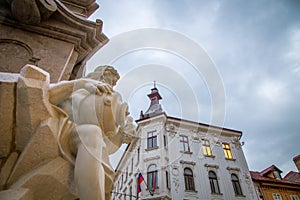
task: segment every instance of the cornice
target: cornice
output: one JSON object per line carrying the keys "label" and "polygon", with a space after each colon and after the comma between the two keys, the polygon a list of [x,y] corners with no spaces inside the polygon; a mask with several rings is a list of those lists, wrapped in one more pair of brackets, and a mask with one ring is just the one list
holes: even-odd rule
{"label": "cornice", "polygon": [[[49,19],[43,21],[37,24],[28,24],[22,23],[10,16],[0,16],[0,23],[6,25],[20,29],[26,31],[34,33],[70,43],[74,45],[74,50],[78,53],[78,57],[75,64],[82,63],[82,67],[84,66],[86,61],[98,50],[108,42],[109,40],[102,32],[103,21],[99,20],[95,22],[90,21],[83,17],[78,16],[69,10],[63,3],[58,0],[55,0],[57,6],[57,10],[51,15]],[[83,69],[79,70],[83,72]]]}

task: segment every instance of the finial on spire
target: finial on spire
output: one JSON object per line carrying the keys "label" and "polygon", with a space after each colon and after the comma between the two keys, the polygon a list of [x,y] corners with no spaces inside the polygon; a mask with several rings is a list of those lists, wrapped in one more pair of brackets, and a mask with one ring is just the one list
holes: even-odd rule
{"label": "finial on spire", "polygon": [[147,111],[144,114],[141,110],[140,119],[142,119],[153,116],[156,114],[159,114],[163,112],[162,108],[159,102],[162,98],[159,93],[158,89],[156,87],[156,82],[154,79],[154,88],[151,89],[151,93],[147,95],[151,102],[150,101],[150,105]]}

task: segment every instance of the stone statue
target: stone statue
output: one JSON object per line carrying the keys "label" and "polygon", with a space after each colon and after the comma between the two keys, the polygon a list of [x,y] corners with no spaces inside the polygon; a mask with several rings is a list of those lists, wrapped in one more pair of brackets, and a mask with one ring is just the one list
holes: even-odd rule
{"label": "stone statue", "polygon": [[128,105],[122,101],[120,94],[113,89],[119,78],[118,72],[112,66],[98,66],[95,71],[80,79],[69,81],[64,81],[50,85],[48,73],[32,65],[27,65],[22,69],[16,84],[17,88],[16,105],[17,114],[16,123],[17,128],[15,137],[16,151],[11,151],[0,174],[0,199],[69,199],[94,200],[110,199],[110,193],[113,186],[114,172],[109,161],[109,155],[119,149],[122,143],[129,143],[135,136],[135,127],[128,111]]}
{"label": "stone statue", "polygon": [[[70,150],[65,150],[69,148],[64,146],[65,142],[61,139],[60,146],[61,150],[64,156],[75,159],[75,163],[74,175],[80,198],[84,200],[95,199],[105,199],[105,192],[109,195],[109,191],[105,191],[105,186],[112,184],[113,179],[109,175],[115,173],[110,165],[108,155],[115,152],[120,147],[123,142],[129,142],[128,138],[135,137],[135,129],[132,118],[128,116],[129,113],[127,104],[122,102],[121,97],[117,92],[113,91],[113,86],[115,86],[119,78],[118,72],[112,66],[100,66],[93,72],[89,74],[84,78],[73,81],[59,83],[51,87],[49,91],[50,97],[50,102],[56,105],[66,112],[70,120],[73,124],[73,129],[69,132],[69,146]],[[110,181],[110,183],[104,183],[104,176],[109,176],[105,179]]]}

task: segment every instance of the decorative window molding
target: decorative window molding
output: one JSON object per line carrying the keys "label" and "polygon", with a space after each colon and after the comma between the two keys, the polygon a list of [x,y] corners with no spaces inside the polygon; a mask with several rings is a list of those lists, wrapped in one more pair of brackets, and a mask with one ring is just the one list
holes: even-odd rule
{"label": "decorative window molding", "polygon": [[174,176],[178,176],[179,174],[179,166],[175,165],[172,165],[172,171],[171,171]]}
{"label": "decorative window molding", "polygon": [[230,171],[235,171],[239,172],[240,170],[240,168],[234,167],[229,167],[229,165],[226,169]]}
{"label": "decorative window molding", "polygon": [[170,136],[174,136],[173,137],[177,134],[178,130],[178,127],[173,124],[167,124],[165,128],[166,132],[168,132]]}
{"label": "decorative window molding", "polygon": [[145,149],[145,151],[149,151],[154,150],[160,148],[158,146],[154,147]]}
{"label": "decorative window molding", "polygon": [[144,162],[148,162],[148,161],[160,159],[160,156],[156,156],[152,157],[146,158],[145,157]]}
{"label": "decorative window molding", "polygon": [[204,157],[211,158],[215,158],[215,156],[213,155],[203,155]]}
{"label": "decorative window molding", "polygon": [[189,151],[180,151],[180,153],[187,154],[193,154],[193,152]]}
{"label": "decorative window molding", "polygon": [[188,161],[180,160],[180,164],[186,164],[191,165],[195,165],[196,163],[192,161]]}
{"label": "decorative window molding", "polygon": [[205,163],[204,166],[205,167],[208,169],[217,169],[220,167],[218,165],[210,164]]}
{"label": "decorative window molding", "polygon": [[192,139],[196,142],[200,141],[200,138],[197,136],[192,136]]}

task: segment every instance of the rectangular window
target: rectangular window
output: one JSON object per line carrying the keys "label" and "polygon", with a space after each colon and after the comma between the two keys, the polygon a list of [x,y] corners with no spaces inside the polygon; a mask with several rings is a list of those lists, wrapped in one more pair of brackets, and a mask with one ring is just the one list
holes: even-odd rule
{"label": "rectangular window", "polygon": [[209,140],[204,140],[206,139],[202,140],[203,154],[207,156],[212,156],[212,150],[211,149]]}
{"label": "rectangular window", "polygon": [[148,132],[147,137],[147,148],[149,149],[157,147],[157,132],[155,131],[151,131],[153,132]]}
{"label": "rectangular window", "polygon": [[291,195],[290,198],[291,196],[291,200],[299,200],[298,196],[296,195]]}
{"label": "rectangular window", "polygon": [[180,138],[180,150],[186,152],[190,152],[188,138],[189,137],[181,135]]}
{"label": "rectangular window", "polygon": [[166,135],[163,136],[164,142],[164,147],[168,146],[167,145],[167,140]]}
{"label": "rectangular window", "polygon": [[137,163],[139,163],[140,153],[140,147],[138,147],[137,152]]}
{"label": "rectangular window", "polygon": [[167,170],[166,173],[166,187],[169,188],[170,188],[169,183],[169,174]]}
{"label": "rectangular window", "polygon": [[273,193],[272,195],[274,200],[282,200],[281,195],[276,193]]}
{"label": "rectangular window", "polygon": [[194,179],[192,170],[188,168],[185,168],[184,171],[184,177],[185,185],[185,189],[189,191],[195,191]]}
{"label": "rectangular window", "polygon": [[225,158],[229,159],[233,159],[232,152],[231,153],[230,145],[228,143],[224,143],[222,144],[225,156]]}
{"label": "rectangular window", "polygon": [[155,190],[157,187],[158,183],[157,170],[156,171],[152,171],[147,173],[147,185],[148,189],[153,190]]}

